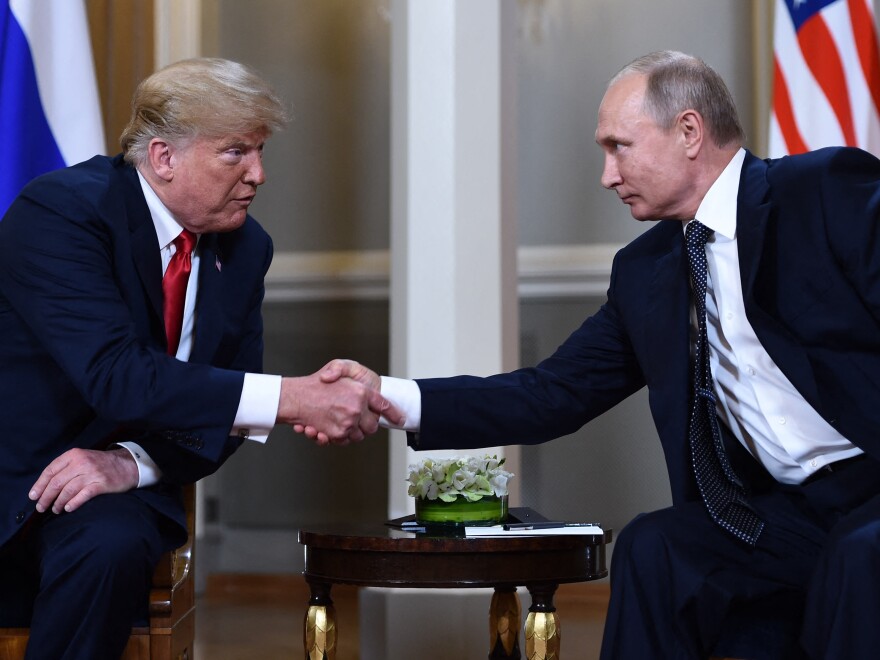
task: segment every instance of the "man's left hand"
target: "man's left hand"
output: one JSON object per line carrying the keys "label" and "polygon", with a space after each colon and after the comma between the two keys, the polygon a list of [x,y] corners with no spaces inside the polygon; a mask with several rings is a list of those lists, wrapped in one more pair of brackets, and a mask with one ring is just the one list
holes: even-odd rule
{"label": "man's left hand", "polygon": [[75,448],[66,452],[51,462],[44,470],[32,488],[29,494],[30,499],[36,501],[36,510],[41,513],[50,509],[57,514],[63,511],[72,512],[97,495],[130,491],[138,486],[138,468],[128,449],[120,448],[104,451]]}

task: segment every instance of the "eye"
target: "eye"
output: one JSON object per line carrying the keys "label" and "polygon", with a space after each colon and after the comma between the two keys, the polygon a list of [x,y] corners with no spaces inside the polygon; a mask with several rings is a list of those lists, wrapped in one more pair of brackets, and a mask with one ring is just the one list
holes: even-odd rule
{"label": "eye", "polygon": [[608,138],[599,142],[600,145],[605,152],[609,154],[616,154],[620,152],[627,146],[619,140],[615,139]]}
{"label": "eye", "polygon": [[221,152],[221,157],[225,162],[233,164],[240,162],[244,156],[244,150],[240,147],[229,147]]}

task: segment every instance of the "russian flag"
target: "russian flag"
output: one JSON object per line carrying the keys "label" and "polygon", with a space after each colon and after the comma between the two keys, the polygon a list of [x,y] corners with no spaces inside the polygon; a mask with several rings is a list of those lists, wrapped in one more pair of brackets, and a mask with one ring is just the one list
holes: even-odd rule
{"label": "russian flag", "polygon": [[799,153],[827,146],[856,146],[880,156],[880,53],[870,0],[776,0],[774,35],[774,89],[768,153],[770,157]]}
{"label": "russian flag", "polygon": [[0,219],[24,185],[34,177],[47,171],[76,163],[106,151],[84,0],[0,0],[0,142],[4,150],[4,165],[0,173]]}

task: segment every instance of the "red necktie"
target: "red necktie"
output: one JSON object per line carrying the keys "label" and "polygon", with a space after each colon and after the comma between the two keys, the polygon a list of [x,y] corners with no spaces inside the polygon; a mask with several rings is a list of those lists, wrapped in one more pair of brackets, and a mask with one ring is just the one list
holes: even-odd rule
{"label": "red necktie", "polygon": [[192,267],[191,256],[197,240],[196,234],[184,229],[173,241],[176,251],[172,257],[166,270],[163,280],[164,308],[163,310],[169,355],[175,355],[179,345],[182,327],[184,304],[188,280]]}

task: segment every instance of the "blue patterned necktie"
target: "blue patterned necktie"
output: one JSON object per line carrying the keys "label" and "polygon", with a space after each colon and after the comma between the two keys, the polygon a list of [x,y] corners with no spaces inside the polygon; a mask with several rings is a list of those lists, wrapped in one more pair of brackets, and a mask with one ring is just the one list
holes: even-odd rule
{"label": "blue patterned necktie", "polygon": [[686,226],[685,239],[699,330],[694,359],[694,396],[689,428],[689,439],[696,482],[710,516],[717,524],[737,538],[751,545],[755,544],[764,524],[747,502],[743,486],[730,465],[723,446],[716,413],[716,400],[709,358],[706,315],[707,265],[705,245],[712,231],[694,219]]}

